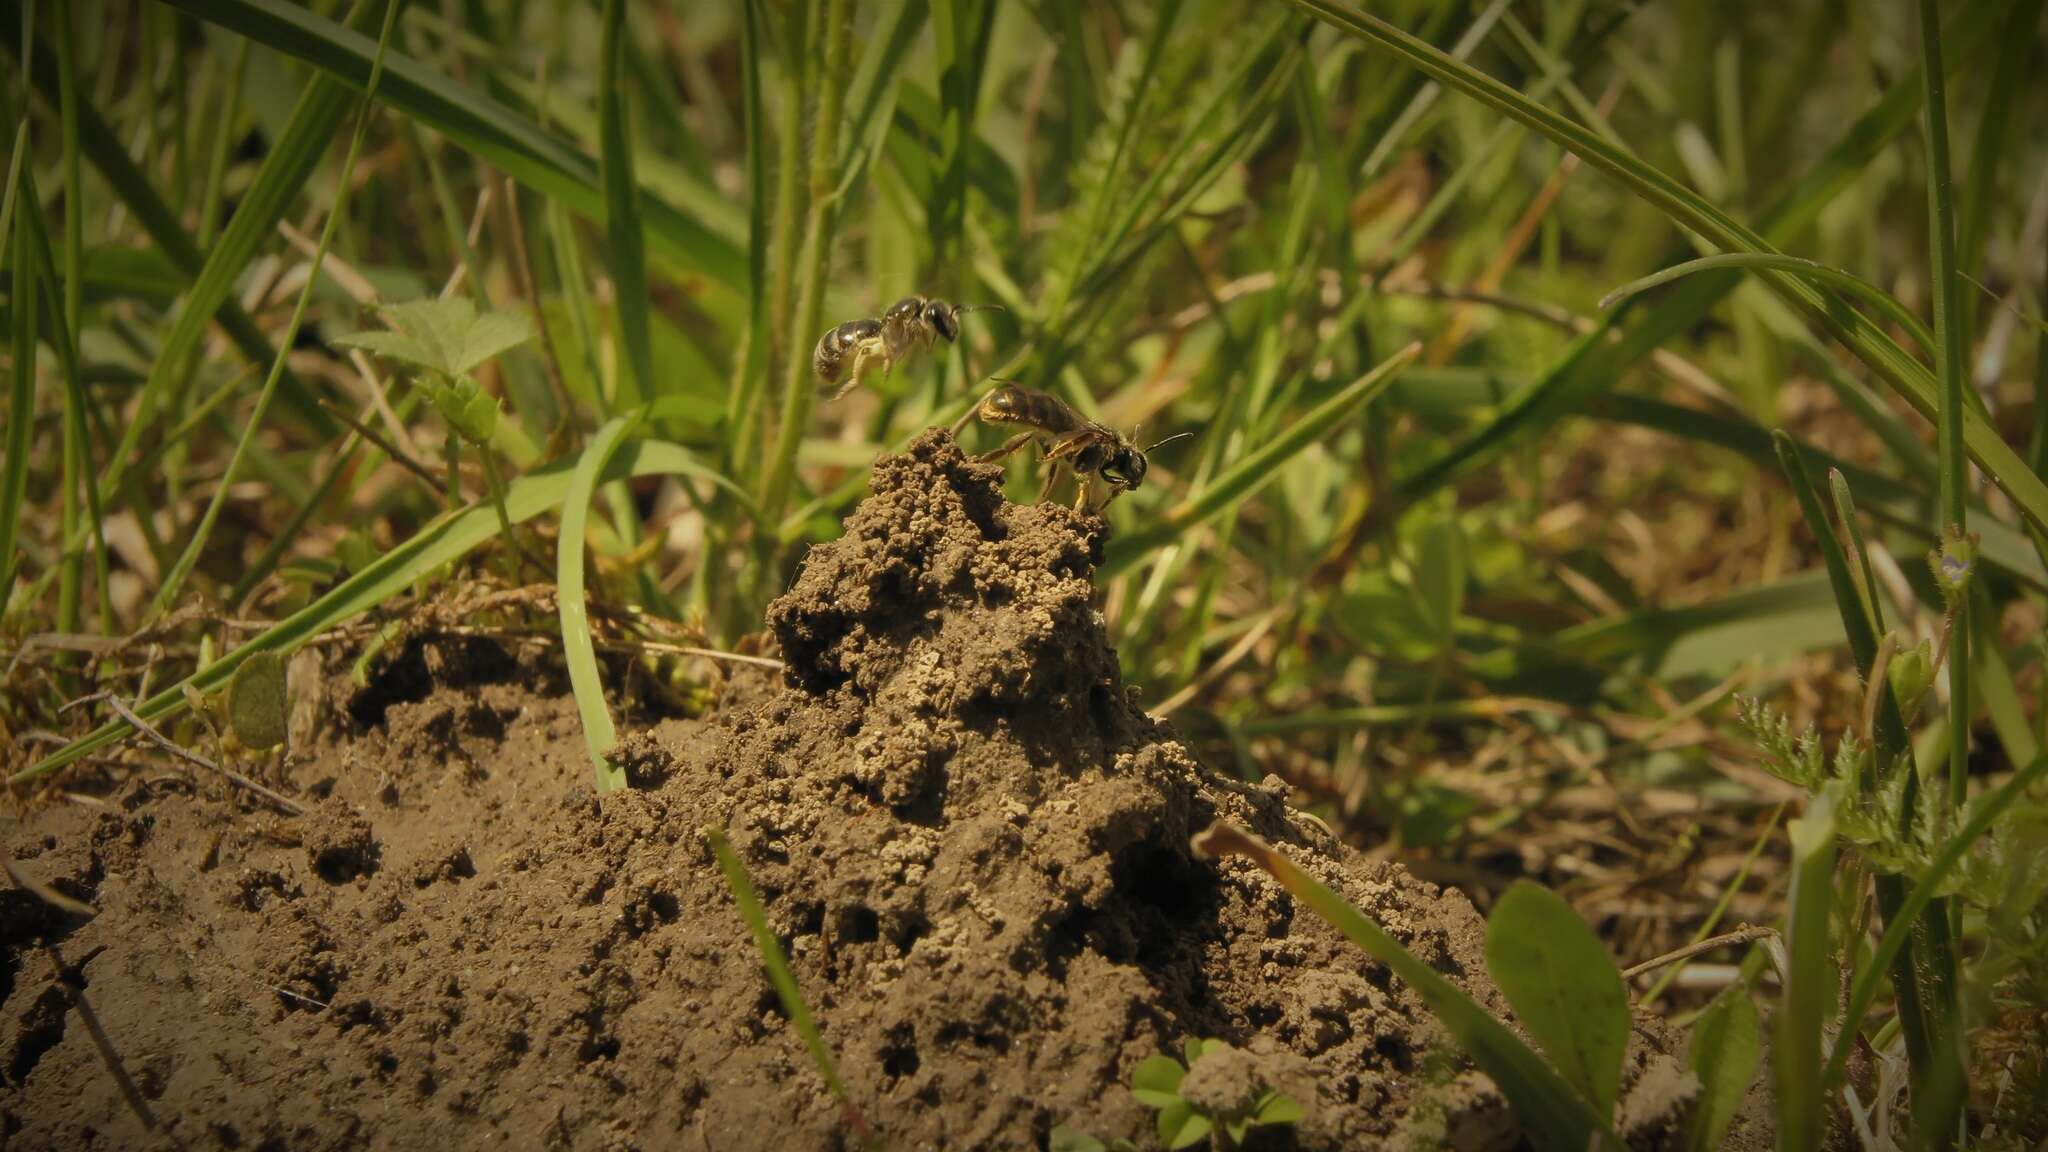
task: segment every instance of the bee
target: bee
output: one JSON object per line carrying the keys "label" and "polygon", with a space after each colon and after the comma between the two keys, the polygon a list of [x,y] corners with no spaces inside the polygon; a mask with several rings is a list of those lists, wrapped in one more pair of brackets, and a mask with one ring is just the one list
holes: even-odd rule
{"label": "bee", "polygon": [[812,365],[815,374],[825,385],[839,385],[829,399],[837,400],[879,371],[884,376],[917,351],[932,348],[940,338],[951,344],[959,338],[961,316],[974,311],[1003,309],[998,305],[962,306],[920,296],[909,296],[890,306],[880,319],[858,319],[838,325],[823,335],[814,349]]}
{"label": "bee", "polygon": [[[1042,457],[1051,465],[1041,499],[1051,492],[1063,466],[1071,468],[1080,482],[1074,507],[1078,512],[1101,508],[1121,492],[1140,487],[1148,470],[1147,451],[1191,433],[1182,433],[1140,450],[1115,429],[1088,419],[1053,395],[1001,381],[962,420],[956,430],[974,417],[989,424],[1024,428],[995,450],[978,455],[976,459],[988,463],[1003,459],[1034,439],[1040,443]],[[1092,498],[1098,482],[1108,490],[1098,505]]]}

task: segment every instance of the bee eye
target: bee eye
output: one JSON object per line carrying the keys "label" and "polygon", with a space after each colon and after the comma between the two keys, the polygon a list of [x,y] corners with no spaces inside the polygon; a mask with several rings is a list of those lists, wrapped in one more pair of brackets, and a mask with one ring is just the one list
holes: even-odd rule
{"label": "bee eye", "polygon": [[924,318],[934,331],[950,342],[956,339],[958,334],[957,322],[953,311],[941,303],[935,301],[928,304],[925,309]]}

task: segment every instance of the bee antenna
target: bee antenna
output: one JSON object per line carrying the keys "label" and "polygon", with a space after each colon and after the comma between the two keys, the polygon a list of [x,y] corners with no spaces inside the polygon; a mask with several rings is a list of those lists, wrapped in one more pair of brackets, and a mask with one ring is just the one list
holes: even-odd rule
{"label": "bee antenna", "polygon": [[1170,436],[1156,442],[1147,447],[1144,452],[1149,453],[1164,445],[1183,438],[1191,438],[1196,434],[1191,431],[1184,431]]}
{"label": "bee antenna", "polygon": [[955,305],[953,309],[954,316],[958,316],[980,311],[986,311],[1007,312],[1006,306],[991,303],[989,304],[963,305]]}

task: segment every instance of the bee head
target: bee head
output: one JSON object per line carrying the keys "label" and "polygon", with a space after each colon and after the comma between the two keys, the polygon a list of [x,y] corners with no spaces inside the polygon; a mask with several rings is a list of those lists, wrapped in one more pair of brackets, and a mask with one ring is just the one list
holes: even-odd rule
{"label": "bee head", "polygon": [[923,303],[922,318],[925,324],[940,337],[950,343],[956,341],[959,333],[959,317],[963,310],[946,304],[937,300],[928,300]]}
{"label": "bee head", "polygon": [[1099,472],[1103,479],[1117,488],[1125,490],[1135,489],[1141,486],[1148,467],[1148,460],[1143,452],[1127,444],[1123,444],[1113,448]]}

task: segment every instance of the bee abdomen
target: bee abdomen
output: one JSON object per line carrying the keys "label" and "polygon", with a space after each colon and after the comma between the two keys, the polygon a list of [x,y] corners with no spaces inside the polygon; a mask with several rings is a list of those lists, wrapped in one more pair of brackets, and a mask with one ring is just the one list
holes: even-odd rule
{"label": "bee abdomen", "polygon": [[863,340],[879,335],[882,326],[877,320],[865,319],[844,323],[828,331],[818,342],[813,352],[813,369],[816,376],[826,383],[837,383],[846,368],[846,356]]}

